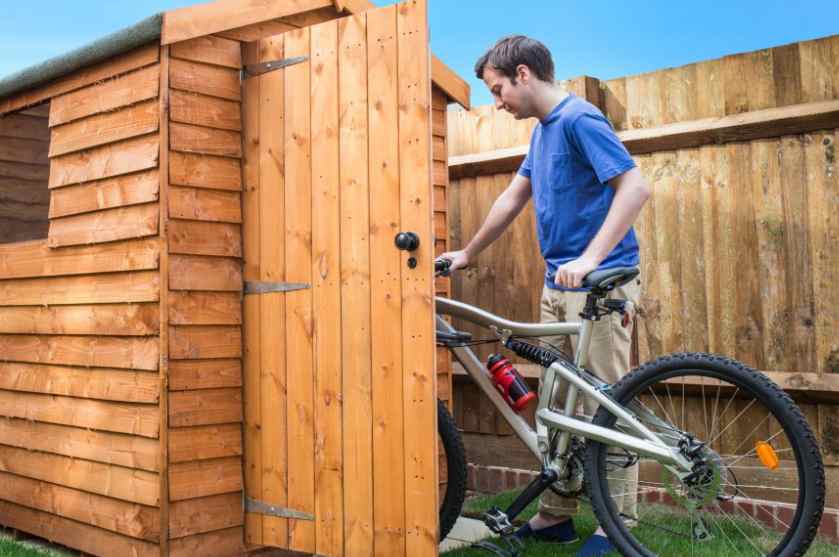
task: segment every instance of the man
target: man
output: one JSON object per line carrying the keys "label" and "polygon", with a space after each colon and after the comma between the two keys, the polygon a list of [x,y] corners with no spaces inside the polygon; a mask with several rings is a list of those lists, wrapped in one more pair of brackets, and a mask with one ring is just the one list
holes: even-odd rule
{"label": "man", "polygon": [[[632,226],[651,191],[636,165],[602,113],[595,106],[561,89],[554,81],[554,66],[549,50],[538,41],[522,36],[503,38],[476,62],[475,71],[491,91],[497,108],[510,112],[516,119],[539,118],[539,123],[533,131],[528,155],[506,190],[497,198],[479,231],[463,250],[443,254],[454,270],[467,267],[483,249],[496,240],[533,197],[541,252],[546,264],[545,282],[541,302],[541,321],[578,321],[587,295],[581,287],[583,277],[594,270],[638,265],[638,245]],[[595,323],[589,354],[589,367],[604,380],[614,382],[629,372],[630,329],[621,326],[620,316],[614,314]],[[516,535],[570,544],[578,539],[571,517],[578,511],[578,500],[561,498],[548,491],[541,497],[539,511]],[[578,556],[601,555],[613,549],[600,528],[582,547]],[[634,515],[637,466],[626,472],[630,495],[622,504],[625,514]],[[613,291],[611,296],[638,304],[640,279]],[[586,398],[586,414],[591,416],[597,408]],[[554,401],[555,407],[565,398],[562,392]]]}

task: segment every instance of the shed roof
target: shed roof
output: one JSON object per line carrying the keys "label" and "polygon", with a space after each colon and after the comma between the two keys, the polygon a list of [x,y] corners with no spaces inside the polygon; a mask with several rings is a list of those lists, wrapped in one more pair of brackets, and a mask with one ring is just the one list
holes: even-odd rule
{"label": "shed roof", "polygon": [[[0,79],[0,100],[40,86],[153,41],[160,40],[161,44],[170,44],[206,35],[246,29],[258,26],[265,32],[280,32],[328,19],[323,10],[332,11],[336,17],[342,13],[358,13],[377,7],[371,1],[365,0],[219,0],[212,2],[173,10],[147,18],[129,27],[108,35],[80,48],[29,67]],[[434,55],[432,62],[432,78],[434,83],[454,101],[469,109],[470,86]]]}

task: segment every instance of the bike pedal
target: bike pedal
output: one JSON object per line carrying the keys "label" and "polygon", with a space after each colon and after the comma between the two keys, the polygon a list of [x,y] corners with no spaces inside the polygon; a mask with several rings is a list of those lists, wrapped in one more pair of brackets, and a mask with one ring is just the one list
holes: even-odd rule
{"label": "bike pedal", "polygon": [[498,507],[493,507],[484,514],[484,524],[494,533],[503,536],[507,536],[511,534],[515,531],[515,528],[510,521],[507,515]]}

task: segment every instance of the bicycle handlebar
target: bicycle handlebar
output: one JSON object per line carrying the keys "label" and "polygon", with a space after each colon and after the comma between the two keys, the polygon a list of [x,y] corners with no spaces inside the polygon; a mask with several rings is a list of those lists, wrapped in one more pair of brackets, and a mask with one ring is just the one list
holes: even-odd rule
{"label": "bicycle handlebar", "polygon": [[453,262],[449,259],[441,258],[443,259],[435,259],[435,274],[439,276],[450,276],[450,267]]}

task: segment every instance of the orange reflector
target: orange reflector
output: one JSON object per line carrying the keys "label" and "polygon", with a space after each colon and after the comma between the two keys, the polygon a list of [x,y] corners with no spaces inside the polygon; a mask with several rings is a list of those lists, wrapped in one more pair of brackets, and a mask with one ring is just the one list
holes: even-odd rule
{"label": "orange reflector", "polygon": [[767,468],[774,471],[779,465],[779,460],[776,453],[769,443],[762,441],[758,441],[756,444],[756,452],[762,464]]}

